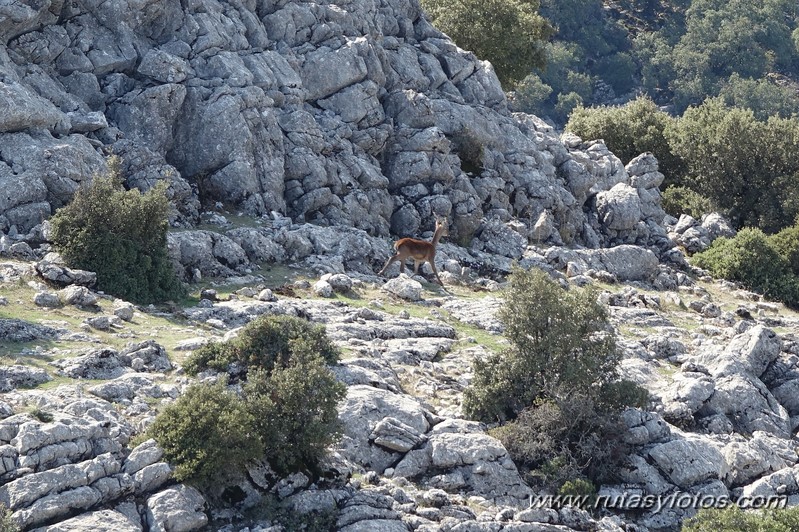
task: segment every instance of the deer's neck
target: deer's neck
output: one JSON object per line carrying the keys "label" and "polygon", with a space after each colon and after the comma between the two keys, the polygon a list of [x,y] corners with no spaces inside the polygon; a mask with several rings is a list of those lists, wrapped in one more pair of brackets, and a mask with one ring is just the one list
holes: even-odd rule
{"label": "deer's neck", "polygon": [[434,248],[435,247],[436,247],[441,237],[444,230],[444,227],[440,227],[438,228],[437,228],[433,236],[433,238],[431,242]]}

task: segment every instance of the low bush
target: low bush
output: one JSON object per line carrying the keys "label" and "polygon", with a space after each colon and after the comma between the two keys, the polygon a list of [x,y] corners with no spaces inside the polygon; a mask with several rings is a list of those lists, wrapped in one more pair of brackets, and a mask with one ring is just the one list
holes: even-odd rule
{"label": "low bush", "polygon": [[227,390],[223,381],[214,385],[198,384],[191,387],[173,403],[163,409],[147,431],[164,450],[164,455],[168,462],[174,466],[174,476],[177,481],[192,480],[201,485],[206,485],[228,472],[241,470],[247,462],[254,460],[263,455],[263,445],[255,430],[255,419],[239,396],[234,392]]}
{"label": "low bush", "polygon": [[598,484],[619,481],[617,474],[632,448],[621,439],[626,430],[616,410],[607,410],[593,398],[575,392],[565,399],[540,401],[522,412],[515,420],[492,430],[491,434],[502,442],[528,483],[552,489],[569,489],[566,483],[579,481],[582,487],[589,483],[587,479]]}
{"label": "low bush", "polygon": [[531,482],[558,489],[567,482],[582,479],[598,482],[612,480],[629,451],[620,438],[624,431],[619,413],[628,406],[644,406],[648,401],[648,392],[630,381],[619,380],[617,368],[620,358],[604,307],[598,302],[596,290],[573,288],[565,290],[545,273],[538,270],[525,271],[518,269],[512,273],[499,316],[505,328],[505,335],[512,345],[507,351],[475,361],[473,384],[465,391],[463,407],[466,416],[488,422],[506,422],[491,433],[503,442],[513,460]]}
{"label": "low bush", "polygon": [[777,252],[788,264],[792,273],[799,276],[799,222],[794,225],[784,229],[768,238],[771,245]]}
{"label": "low bush", "polygon": [[126,191],[117,176],[113,173],[107,176],[95,176],[90,185],[78,190],[71,203],[58,210],[51,219],[52,241],[69,266],[97,272],[98,286],[106,292],[124,299],[144,304],[180,298],[184,291],[168,256],[166,235],[168,227],[167,216],[169,206],[164,186],[157,186],[143,195],[137,189]]}
{"label": "low bush", "polygon": [[774,299],[780,300],[791,306],[799,305],[799,283],[796,276],[792,274],[788,260],[780,254],[770,240],[759,228],[743,228],[734,238],[720,238],[714,241],[710,248],[691,257],[693,264],[708,271],[714,276],[743,284],[746,288]]}
{"label": "low bush", "polygon": [[681,214],[687,214],[699,220],[705,214],[712,212],[713,208],[710,201],[697,192],[685,186],[674,185],[668,187],[663,191],[662,198],[662,206],[666,213],[678,218]]}
{"label": "low bush", "polygon": [[609,329],[605,307],[598,303],[596,290],[572,288],[565,291],[545,273],[538,270],[526,271],[517,268],[510,277],[509,287],[503,295],[504,301],[499,317],[505,327],[505,334],[512,346],[504,352],[475,362],[473,385],[466,390],[464,398],[464,411],[470,417],[488,422],[510,420],[539,399],[555,397],[565,389],[592,390],[598,392],[601,386],[617,379],[617,365],[621,357],[615,347],[615,337]]}
{"label": "low bush", "polygon": [[345,395],[346,389],[325,366],[319,358],[311,361],[305,361],[282,368],[277,366],[269,376],[263,369],[250,372],[244,391],[247,407],[256,420],[256,430],[263,442],[268,463],[277,471],[284,474],[304,470],[315,470],[317,464],[324,455],[327,447],[335,441],[339,435],[337,404]]}
{"label": "low bush", "polygon": [[793,532],[799,529],[799,508],[795,507],[786,509],[769,509],[757,511],[744,511],[736,505],[723,509],[702,509],[693,517],[685,521],[682,528],[682,532]]}
{"label": "low bush", "polygon": [[168,460],[176,465],[176,479],[191,478],[203,483],[223,471],[236,472],[254,458],[265,458],[278,473],[285,474],[300,471],[317,473],[318,462],[339,435],[337,404],[347,391],[325,364],[337,362],[339,353],[327,337],[324,328],[300,318],[285,316],[260,317],[244,327],[237,338],[227,342],[210,344],[196,351],[184,368],[191,374],[209,368],[232,372],[244,381],[240,394],[226,390],[224,385],[196,385],[160,414],[149,431],[164,449]]}
{"label": "low bush", "polygon": [[339,358],[339,352],[327,336],[323,326],[313,324],[307,320],[292,316],[262,316],[246,325],[239,333],[237,337],[225,343],[210,343],[194,351],[184,364],[184,370],[193,375],[206,369],[214,369],[218,371],[230,371],[235,376],[252,368],[262,368],[268,373],[277,365],[285,367],[291,359],[320,357],[328,364],[335,364]]}

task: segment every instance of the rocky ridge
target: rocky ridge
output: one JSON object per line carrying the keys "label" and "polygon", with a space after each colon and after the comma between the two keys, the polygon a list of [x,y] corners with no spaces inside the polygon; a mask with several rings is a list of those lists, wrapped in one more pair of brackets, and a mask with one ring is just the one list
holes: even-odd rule
{"label": "rocky ridge", "polygon": [[[462,419],[459,403],[471,379],[471,361],[503,346],[502,327],[494,315],[501,302],[491,291],[500,285],[485,278],[447,278],[450,296],[404,275],[395,281],[422,286],[421,297],[412,303],[390,292],[379,278],[363,274],[327,274],[268,286],[244,282],[228,295],[228,289],[206,290],[197,304],[170,314],[140,307],[125,321],[114,314],[125,304],[86,288],[96,303],[36,307],[36,296],[49,290],[36,263],[6,261],[2,267],[6,302],[0,313],[32,317],[1,319],[0,331],[15,365],[3,366],[0,431],[2,464],[0,500],[26,528],[46,530],[91,530],[98,519],[116,523],[124,530],[196,530],[210,522],[227,530],[278,530],[268,518],[249,522],[242,512],[270,494],[295,512],[334,515],[337,530],[674,530],[693,510],[675,508],[593,514],[571,507],[558,509],[530,507],[537,494],[523,480],[501,443],[486,432],[485,426]],[[607,283],[623,277],[610,261],[564,247],[526,248],[527,265],[545,269],[568,285],[599,284],[624,353],[623,373],[654,393],[650,410],[625,413],[626,438],[636,449],[622,475],[625,485],[601,486],[600,495],[635,493],[643,495],[787,496],[789,503],[799,496],[799,485],[792,479],[799,459],[793,437],[799,413],[795,400],[797,314],[731,286],[655,264],[648,279]],[[158,404],[174,399],[191,382],[176,369],[187,352],[212,338],[220,338],[262,314],[294,314],[322,323],[346,355],[333,371],[348,387],[347,398],[338,406],[345,433],[326,464],[327,480],[315,482],[301,474],[279,480],[264,466],[253,467],[245,478],[217,493],[204,494],[170,479],[171,470],[152,441],[130,443],[154,417]],[[337,287],[328,298],[315,295],[314,281]],[[115,324],[109,328],[96,328],[89,319],[103,317]]]}
{"label": "rocky ridge", "polygon": [[[274,212],[300,223],[361,229],[372,236],[414,235],[432,228],[434,215],[450,217],[452,239],[478,250],[519,258],[527,242],[606,247],[621,244],[647,245],[660,256],[673,247],[663,226],[658,187],[663,178],[650,155],[626,166],[599,141],[585,143],[575,137],[559,138],[551,128],[533,116],[511,114],[491,65],[460,49],[428,22],[415,0],[363,0],[332,2],[275,2],[149,1],[9,3],[0,32],[0,86],[5,104],[0,117],[0,230],[12,237],[42,242],[41,222],[68,201],[79,185],[107,167],[104,154],[118,154],[127,186],[147,190],[159,181],[168,181],[173,223],[187,228],[200,221],[200,213],[218,204],[256,217]],[[229,247],[230,243],[212,235],[194,235],[204,246]],[[238,235],[245,248],[259,248],[260,236]],[[236,269],[241,256],[225,267]]]}

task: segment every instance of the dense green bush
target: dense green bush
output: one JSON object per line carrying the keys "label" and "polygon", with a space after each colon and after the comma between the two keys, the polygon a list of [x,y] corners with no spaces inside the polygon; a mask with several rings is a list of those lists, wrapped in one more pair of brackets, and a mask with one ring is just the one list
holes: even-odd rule
{"label": "dense green bush", "polygon": [[303,360],[285,367],[277,367],[269,374],[262,370],[251,371],[244,389],[248,409],[256,420],[256,430],[264,443],[267,460],[277,472],[286,473],[303,470],[313,470],[325,453],[327,447],[337,439],[339,432],[336,404],[345,396],[345,386],[337,381],[319,357],[311,360]]}
{"label": "dense green bush", "polygon": [[674,154],[665,135],[665,131],[674,119],[664,112],[648,97],[640,97],[621,107],[578,108],[573,111],[565,128],[586,140],[603,139],[610,150],[625,163],[644,152],[652,152],[659,161],[659,169],[665,176],[664,185],[681,182],[685,171],[685,165],[681,158]]}
{"label": "dense green bush", "polygon": [[[327,447],[339,436],[336,404],[344,397],[345,390],[325,364],[337,362],[339,353],[327,337],[324,327],[314,325],[304,319],[287,316],[268,316],[258,318],[243,328],[238,337],[227,342],[210,344],[196,351],[185,366],[188,373],[195,373],[207,367],[231,372],[245,379],[240,396],[220,386],[196,385],[184,396],[158,416],[149,433],[168,451],[167,458],[176,465],[181,477],[203,481],[224,470],[238,471],[247,460],[264,457],[276,471],[283,474],[299,471],[314,472]],[[223,450],[246,437],[251,444],[228,458]],[[215,405],[206,404],[218,395]],[[201,456],[207,456],[206,460],[199,464]]]}
{"label": "dense green bush", "polygon": [[508,88],[529,74],[533,66],[543,66],[544,60],[542,44],[551,34],[552,29],[538,13],[538,0],[422,0],[422,5],[431,18],[435,26],[447,34],[462,48],[472,51],[480,58],[491,62],[500,81]]}
{"label": "dense green bush", "polygon": [[592,289],[563,289],[545,273],[538,270],[527,271],[516,269],[510,278],[509,287],[504,294],[504,304],[499,315],[505,327],[505,334],[512,346],[506,351],[475,362],[473,385],[466,390],[464,398],[464,411],[470,417],[486,421],[502,421],[513,418],[539,399],[560,397],[569,390],[580,390],[594,397],[601,394],[603,387],[617,380],[617,365],[621,357],[615,346],[615,338],[608,326],[606,310],[597,300],[597,293]]}
{"label": "dense green bush", "polygon": [[666,188],[662,194],[662,206],[665,212],[675,217],[679,217],[682,214],[687,214],[699,220],[705,214],[713,212],[713,207],[710,201],[697,192],[685,186],[673,185]]}
{"label": "dense green bush", "polygon": [[692,256],[692,264],[709,271],[714,276],[741,283],[750,290],[781,301],[793,306],[799,304],[799,284],[796,277],[792,273],[787,259],[780,255],[768,238],[761,230],[754,228],[744,228],[734,238],[719,238],[705,251]]}
{"label": "dense green bush", "polygon": [[556,488],[567,481],[586,477],[593,481],[602,482],[610,479],[626,455],[626,448],[618,439],[622,433],[619,412],[629,406],[644,406],[648,401],[648,393],[634,383],[618,379],[617,368],[620,358],[604,307],[598,302],[596,290],[575,288],[563,289],[543,271],[517,269],[511,275],[499,316],[512,347],[503,352],[475,361],[473,383],[464,393],[463,411],[469,417],[488,422],[507,422],[493,430],[493,435],[501,440],[518,466],[531,480]]}
{"label": "dense green bush", "polygon": [[252,368],[261,368],[270,373],[276,365],[286,367],[290,359],[322,357],[325,362],[332,364],[338,362],[339,352],[327,336],[323,326],[313,324],[307,320],[292,316],[262,316],[249,323],[241,330],[236,338],[224,343],[210,343],[194,351],[184,364],[184,368],[189,374],[193,375],[206,369],[214,369],[218,371],[231,371],[235,376]]}
{"label": "dense green bush", "polygon": [[797,201],[795,197],[799,176],[799,150],[795,149],[799,142],[799,120],[773,117],[766,122],[758,121],[751,110],[727,107],[720,98],[708,100],[699,107],[688,109],[682,117],[672,123],[666,134],[672,151],[685,161],[687,168],[685,184],[708,199],[728,216],[736,228],[748,226],[759,227],[767,232],[775,232],[793,223],[797,213]]}
{"label": "dense green bush", "polygon": [[98,286],[110,294],[140,303],[158,302],[180,297],[184,291],[168,257],[166,235],[168,227],[167,214],[169,206],[164,186],[157,186],[143,195],[136,189],[125,192],[116,175],[96,176],[89,186],[79,189],[71,203],[57,211],[51,219],[53,244],[70,266],[97,272]]}
{"label": "dense green bush", "polygon": [[192,386],[172,404],[166,406],[148,429],[148,434],[155,439],[164,450],[165,459],[174,466],[174,476],[177,481],[192,480],[206,486],[226,473],[241,470],[245,464],[263,455],[263,445],[255,430],[255,420],[252,414],[245,408],[245,404],[237,394],[227,389],[222,381],[214,385],[200,384]]}
{"label": "dense green bush", "polygon": [[744,511],[736,505],[723,509],[702,509],[693,517],[684,522],[682,532],[794,532],[799,529],[799,508],[795,507],[784,509],[768,509],[756,511]]}
{"label": "dense green bush", "polygon": [[769,237],[769,242],[771,245],[788,264],[793,274],[799,276],[799,221],[792,226],[784,229],[778,233]]}
{"label": "dense green bush", "polygon": [[561,488],[568,482],[574,483],[587,478],[596,483],[619,481],[617,474],[632,448],[621,439],[625,431],[617,410],[607,411],[591,397],[577,392],[569,395],[567,399],[551,400],[540,402],[525,410],[513,421],[490,431],[492,435],[501,441],[528,482],[534,485],[542,485],[551,489]]}

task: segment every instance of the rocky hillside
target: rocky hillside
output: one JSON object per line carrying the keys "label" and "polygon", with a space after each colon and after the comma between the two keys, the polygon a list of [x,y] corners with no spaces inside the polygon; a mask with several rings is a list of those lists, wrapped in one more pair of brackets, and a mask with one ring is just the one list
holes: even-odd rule
{"label": "rocky hillside", "polygon": [[[26,529],[48,530],[198,530],[282,530],[275,520],[275,503],[292,514],[326,518],[324,530],[432,531],[437,530],[544,531],[567,530],[676,530],[694,507],[668,505],[667,498],[783,496],[792,504],[799,495],[799,458],[793,436],[799,411],[794,394],[799,378],[796,335],[799,315],[732,286],[671,269],[632,246],[593,250],[528,246],[521,263],[544,270],[571,285],[593,284],[600,289],[624,353],[623,374],[646,386],[654,394],[649,410],[625,413],[626,439],[635,449],[621,475],[626,484],[601,486],[600,496],[660,496],[665,507],[615,504],[613,508],[591,513],[575,508],[530,507],[539,495],[526,484],[500,442],[486,433],[486,426],[461,418],[462,393],[471,380],[471,361],[503,347],[496,281],[467,272],[444,275],[450,294],[402,275],[386,283],[372,274],[326,274],[319,278],[309,270],[276,267],[256,277],[232,279],[243,284],[208,288],[188,306],[166,310],[139,308],[81,286],[92,281],[92,275],[58,266],[50,255],[36,262],[9,258],[0,263],[0,390],[0,484],[0,501]],[[301,474],[279,479],[264,465],[253,465],[239,481],[205,493],[171,480],[171,468],[154,442],[138,437],[161,406],[178,396],[191,381],[179,368],[189,352],[211,339],[220,339],[263,313],[300,315],[322,324],[345,355],[333,372],[349,388],[338,410],[345,432],[324,466],[324,478],[314,482]],[[286,223],[285,234],[305,234],[309,242],[324,243],[328,228]],[[7,258],[26,250],[16,243],[2,249]],[[350,245],[367,246],[373,239],[364,234]],[[446,243],[442,249],[455,258],[460,248]],[[483,254],[499,266],[508,258]],[[640,280],[621,282],[633,271]]]}
{"label": "rocky hillside", "polygon": [[36,239],[38,225],[71,197],[80,183],[105,168],[104,154],[119,155],[127,186],[148,189],[161,179],[169,181],[174,224],[188,226],[197,222],[201,211],[219,204],[256,216],[277,212],[295,221],[359,228],[374,236],[411,235],[432,228],[434,215],[450,216],[453,240],[476,247],[497,245],[497,222],[519,221],[513,228],[524,240],[594,246],[630,243],[653,246],[660,252],[671,247],[662,228],[657,186],[661,178],[644,164],[637,179],[631,179],[621,162],[599,144],[561,143],[549,128],[533,117],[508,113],[504,94],[489,64],[458,48],[426,20],[415,0],[335,2],[167,1],[140,2],[12,2],[4,7],[0,31],[0,86],[4,110],[0,115],[0,230]]}

